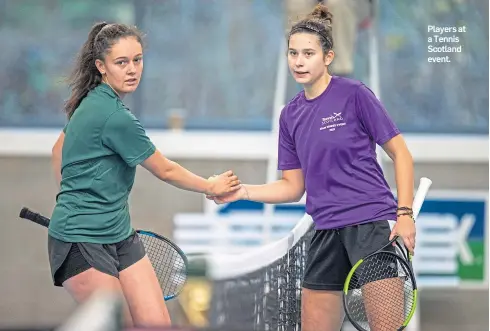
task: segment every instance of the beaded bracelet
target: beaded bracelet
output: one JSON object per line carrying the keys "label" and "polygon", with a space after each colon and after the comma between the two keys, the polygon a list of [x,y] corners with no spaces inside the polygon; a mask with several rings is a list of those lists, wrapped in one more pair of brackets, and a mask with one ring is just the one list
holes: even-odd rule
{"label": "beaded bracelet", "polygon": [[407,212],[409,213],[405,213],[397,214],[397,218],[401,216],[408,215],[406,216],[410,216],[410,218],[411,218],[413,222],[415,222],[414,215],[413,217],[413,212]]}

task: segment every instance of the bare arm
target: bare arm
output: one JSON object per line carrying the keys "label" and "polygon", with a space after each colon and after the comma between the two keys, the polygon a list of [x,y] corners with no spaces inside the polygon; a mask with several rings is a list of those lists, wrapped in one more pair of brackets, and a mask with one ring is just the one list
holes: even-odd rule
{"label": "bare arm", "polygon": [[[395,177],[397,189],[398,203],[398,207],[407,207],[412,208],[413,193],[414,189],[413,159],[401,135],[398,135],[393,138],[383,145],[383,148],[392,160],[393,160],[395,168]],[[399,235],[402,239],[404,244],[412,255],[414,254],[416,229],[412,217],[409,215],[400,215],[408,212],[401,210],[397,212],[397,221],[391,232],[389,239],[390,240]]]}
{"label": "bare arm", "polygon": [[209,199],[213,199],[217,204],[230,202],[238,200],[247,200],[273,204],[296,202],[300,200],[305,192],[304,177],[301,169],[295,169],[291,170],[286,170],[282,172],[282,178],[276,181],[270,183],[259,185],[253,185],[243,184],[237,192],[218,197],[206,197]]}
{"label": "bare arm", "polygon": [[244,185],[248,195],[247,200],[273,204],[295,202],[299,201],[302,197],[305,191],[304,181],[304,177],[301,169],[295,169],[291,170],[286,170],[282,172],[282,178],[273,182],[261,185]]}
{"label": "bare arm", "polygon": [[60,187],[61,177],[61,171],[62,153],[62,149],[65,136],[64,132],[61,132],[59,136],[52,149],[51,163],[53,172],[54,172],[56,183],[58,188]]}
{"label": "bare arm", "polygon": [[236,191],[240,188],[240,182],[234,174],[230,171],[218,176],[218,179],[208,180],[197,175],[186,169],[177,163],[168,159],[157,150],[156,150],[154,154],[145,160],[142,164],[143,167],[149,171],[155,176],[161,180],[181,189],[213,195],[225,194]]}
{"label": "bare arm", "polygon": [[398,135],[393,138],[383,145],[383,148],[391,159],[393,160],[395,169],[395,179],[397,188],[398,206],[401,207],[412,207],[414,180],[413,161],[412,156],[408,149],[402,136]]}

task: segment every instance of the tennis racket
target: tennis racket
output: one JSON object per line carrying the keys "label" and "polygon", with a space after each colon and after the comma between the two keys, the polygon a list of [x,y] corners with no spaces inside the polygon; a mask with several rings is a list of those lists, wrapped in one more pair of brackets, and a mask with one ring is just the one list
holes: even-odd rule
{"label": "tennis racket", "polygon": [[[345,313],[352,325],[359,331],[389,331],[404,330],[410,321],[415,311],[417,300],[417,286],[411,262],[411,256],[406,248],[402,247],[397,236],[382,248],[358,261],[351,269],[344,284],[343,301]],[[421,180],[412,206],[414,219],[418,215],[432,182],[430,179],[423,177]]]}
{"label": "tennis racket", "polygon": [[[168,239],[153,232],[142,230],[136,230],[137,233],[145,248],[146,253],[153,266],[164,296],[165,301],[175,298],[182,290],[187,279],[188,260],[186,256],[180,248]],[[46,227],[49,226],[50,219],[43,216],[24,207],[20,212],[19,216]]]}

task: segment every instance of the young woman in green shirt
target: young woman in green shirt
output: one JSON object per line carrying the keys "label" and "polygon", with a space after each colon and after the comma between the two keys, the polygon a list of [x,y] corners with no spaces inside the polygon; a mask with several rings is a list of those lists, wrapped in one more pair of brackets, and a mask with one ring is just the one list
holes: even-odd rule
{"label": "young woman in green shirt", "polygon": [[141,33],[135,28],[121,24],[100,23],[93,26],[80,52],[70,80],[71,95],[65,106],[68,122],[52,150],[52,165],[60,188],[49,226],[48,251],[54,286],[63,286],[77,302],[82,302],[97,290],[112,290],[121,293],[125,299],[125,321],[128,326],[164,326],[170,324],[170,319],[157,278],[140,240],[131,225],[128,203],[128,197],[133,186],[137,164],[141,165],[159,179],[179,188],[215,196],[236,191],[241,186],[238,178],[230,171],[208,180],[196,175],[174,162],[167,159],[156,149],[138,120],[123,103],[124,96],[135,91],[140,81],[143,69],[143,50]]}

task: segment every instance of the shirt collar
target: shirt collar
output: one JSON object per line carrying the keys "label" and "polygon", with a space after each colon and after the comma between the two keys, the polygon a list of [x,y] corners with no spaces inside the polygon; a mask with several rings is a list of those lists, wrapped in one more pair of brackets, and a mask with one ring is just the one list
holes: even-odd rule
{"label": "shirt collar", "polygon": [[97,87],[99,90],[106,93],[112,97],[116,98],[120,98],[119,97],[115,91],[106,83],[102,82]]}

